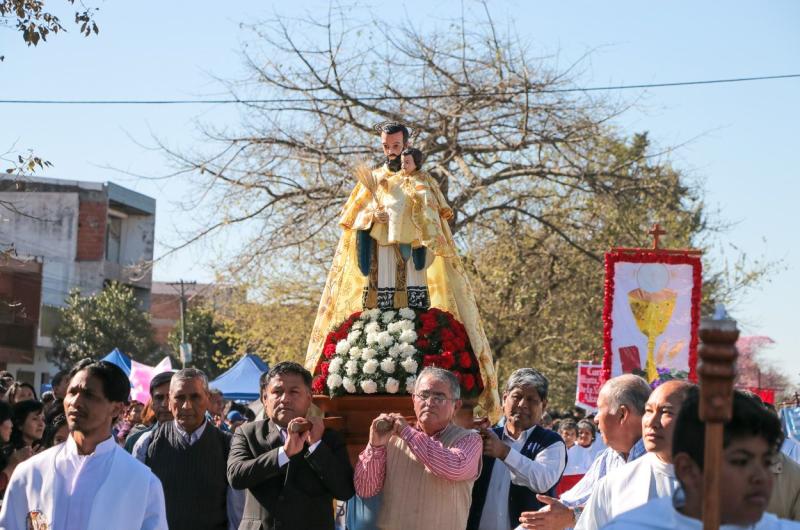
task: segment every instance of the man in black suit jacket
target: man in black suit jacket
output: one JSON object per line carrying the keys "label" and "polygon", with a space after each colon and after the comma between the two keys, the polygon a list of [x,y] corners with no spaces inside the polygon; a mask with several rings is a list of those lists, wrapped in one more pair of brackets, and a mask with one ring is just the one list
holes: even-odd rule
{"label": "man in black suit jacket", "polygon": [[334,510],[333,499],[346,500],[354,495],[353,472],[343,439],[337,432],[325,428],[320,418],[304,418],[311,404],[311,374],[297,363],[281,362],[260,377],[261,398],[268,419],[242,425],[234,435],[228,461],[227,472],[230,485],[237,489],[247,489],[245,508],[239,530],[266,530],[281,529],[334,530]]}

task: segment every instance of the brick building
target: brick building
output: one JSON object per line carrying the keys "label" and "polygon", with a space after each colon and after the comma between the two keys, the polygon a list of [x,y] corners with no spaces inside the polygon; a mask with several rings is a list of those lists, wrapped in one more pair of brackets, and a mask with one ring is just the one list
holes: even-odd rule
{"label": "brick building", "polygon": [[17,176],[0,177],[0,251],[4,251],[0,258],[0,369],[6,369],[38,388],[49,380],[56,368],[45,358],[52,345],[51,336],[58,323],[58,308],[64,306],[69,291],[78,287],[84,295],[98,293],[109,281],[117,281],[132,287],[144,310],[150,308],[151,268],[142,266],[153,259],[155,216],[155,199],[110,182],[100,183]]}

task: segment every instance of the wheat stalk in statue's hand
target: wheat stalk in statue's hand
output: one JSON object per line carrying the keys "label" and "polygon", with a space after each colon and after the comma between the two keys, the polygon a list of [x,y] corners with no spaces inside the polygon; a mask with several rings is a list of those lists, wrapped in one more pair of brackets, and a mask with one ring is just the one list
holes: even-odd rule
{"label": "wheat stalk in statue's hand", "polygon": [[365,161],[361,161],[355,166],[354,171],[357,182],[361,183],[373,196],[377,202],[377,191],[378,183],[369,166]]}

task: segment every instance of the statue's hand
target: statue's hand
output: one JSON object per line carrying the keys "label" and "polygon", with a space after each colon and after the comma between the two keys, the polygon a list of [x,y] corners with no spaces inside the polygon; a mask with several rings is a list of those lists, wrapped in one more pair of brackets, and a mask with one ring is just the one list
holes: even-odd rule
{"label": "statue's hand", "polygon": [[376,209],[374,214],[374,218],[375,222],[382,223],[387,223],[389,220],[389,214],[386,210],[381,208],[382,209]]}

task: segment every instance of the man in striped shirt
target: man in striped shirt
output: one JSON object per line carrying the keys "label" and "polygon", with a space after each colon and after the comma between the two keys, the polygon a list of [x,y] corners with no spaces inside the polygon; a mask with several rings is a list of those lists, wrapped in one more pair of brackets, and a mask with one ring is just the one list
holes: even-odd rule
{"label": "man in striped shirt", "polygon": [[[359,456],[355,471],[355,492],[362,497],[373,497],[382,491],[383,495],[377,526],[384,530],[418,528],[430,528],[460,530],[465,529],[471,500],[472,485],[479,474],[481,465],[482,441],[476,432],[463,429],[452,423],[455,413],[461,405],[459,382],[451,372],[438,368],[430,367],[423,370],[417,378],[412,399],[417,420],[416,427],[411,427],[399,413],[380,414],[372,423],[368,445]],[[390,430],[386,431],[380,426],[389,424]]]}

